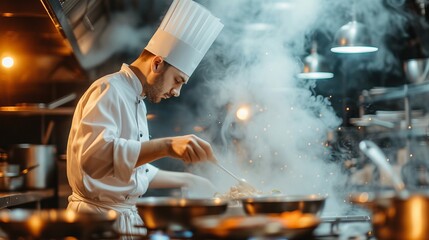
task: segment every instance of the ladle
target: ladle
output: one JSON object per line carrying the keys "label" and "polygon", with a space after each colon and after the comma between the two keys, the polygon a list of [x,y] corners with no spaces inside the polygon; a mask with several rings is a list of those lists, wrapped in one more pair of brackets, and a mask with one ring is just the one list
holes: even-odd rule
{"label": "ladle", "polygon": [[254,187],[250,184],[243,178],[241,178],[237,177],[237,176],[227,169],[221,164],[217,161],[215,161],[214,164],[216,165],[225,172],[238,181],[240,185],[246,189],[247,190],[252,191],[256,191],[256,188]]}
{"label": "ladle", "polygon": [[404,198],[408,197],[409,195],[408,191],[405,189],[405,185],[400,176],[396,174],[391,166],[386,160],[387,158],[380,148],[373,142],[368,140],[360,141],[359,147],[361,151],[377,165],[380,170],[384,172],[387,176],[391,178],[394,188],[396,192],[399,197]]}

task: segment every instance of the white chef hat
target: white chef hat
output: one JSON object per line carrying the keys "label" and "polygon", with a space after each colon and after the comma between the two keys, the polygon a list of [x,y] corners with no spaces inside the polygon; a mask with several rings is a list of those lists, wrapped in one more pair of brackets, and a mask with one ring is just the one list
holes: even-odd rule
{"label": "white chef hat", "polygon": [[205,8],[199,4],[191,0],[174,0],[159,27],[145,48],[147,50],[153,54],[161,56],[169,63],[190,77],[214,41],[222,29],[223,25],[218,18],[214,16]]}

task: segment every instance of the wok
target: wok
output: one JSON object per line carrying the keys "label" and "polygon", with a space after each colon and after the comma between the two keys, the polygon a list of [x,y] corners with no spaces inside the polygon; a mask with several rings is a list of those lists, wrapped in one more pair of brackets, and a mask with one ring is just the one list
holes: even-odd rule
{"label": "wok", "polygon": [[219,198],[197,199],[182,198],[162,197],[148,197],[139,199],[136,205],[139,213],[144,223],[146,228],[150,229],[165,230],[177,228],[182,229],[192,229],[192,219],[200,216],[215,215],[223,214],[227,208],[228,202]]}
{"label": "wok", "polygon": [[377,194],[369,193],[363,192],[365,193],[354,193],[349,196],[352,203],[360,205],[368,209],[372,212],[372,225],[376,238],[382,240],[421,240],[426,239],[429,235],[429,196],[421,194],[411,194],[405,198],[397,196],[394,192],[385,192]]}
{"label": "wok", "polygon": [[78,239],[92,239],[98,234],[102,234],[105,238],[107,234],[113,235],[117,234],[113,231],[113,224],[117,217],[117,213],[114,211],[110,211],[106,214],[78,213],[68,210],[35,210],[15,209],[13,210],[4,210],[0,211],[0,227],[7,235],[11,239],[64,239],[67,237],[74,237]]}
{"label": "wok", "polygon": [[315,195],[294,195],[286,196],[288,195],[281,196],[276,195],[276,196],[255,197],[245,198],[241,199],[242,205],[245,212],[250,215],[263,214],[273,214],[298,210],[303,213],[307,213],[314,214],[320,216],[325,204],[326,198],[321,196]]}

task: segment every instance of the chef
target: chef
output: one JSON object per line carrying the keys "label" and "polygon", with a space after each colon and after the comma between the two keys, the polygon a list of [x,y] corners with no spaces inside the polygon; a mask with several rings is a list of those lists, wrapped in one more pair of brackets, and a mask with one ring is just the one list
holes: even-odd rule
{"label": "chef", "polygon": [[213,189],[213,185],[206,179],[189,173],[165,171],[152,166],[151,162],[164,157],[171,157],[180,159],[187,163],[194,163],[214,159],[212,149],[209,143],[194,135],[169,137],[150,140],[146,116],[147,112],[144,101],[158,102],[171,97],[179,97],[182,86],[188,83],[189,78],[223,27],[223,24],[206,9],[192,0],[174,0],[158,29],[138,58],[129,65],[123,64],[120,71],[103,77],[95,81],[82,96],[77,105],[73,118],[67,146],[67,177],[73,193],[69,198],[68,209],[80,212],[104,213],[112,209],[120,214],[115,226],[121,233],[141,233],[141,229],[133,226],[143,224],[135,205],[139,196],[143,195],[149,187],[159,188],[166,187],[199,187],[203,189]]}

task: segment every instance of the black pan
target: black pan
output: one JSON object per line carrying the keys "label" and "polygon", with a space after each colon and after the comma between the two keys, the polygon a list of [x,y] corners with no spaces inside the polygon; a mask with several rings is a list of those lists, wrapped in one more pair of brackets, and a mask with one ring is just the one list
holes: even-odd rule
{"label": "black pan", "polygon": [[15,209],[13,210],[4,210],[0,211],[0,227],[7,235],[11,239],[65,239],[68,237],[73,237],[79,239],[91,239],[98,235],[107,236],[107,235],[111,236],[116,234],[113,229],[113,224],[117,217],[117,213],[114,211],[110,211],[106,214],[75,213],[75,212],[67,210],[37,210]]}
{"label": "black pan", "polygon": [[149,229],[165,230],[171,228],[189,229],[192,227],[191,223],[193,219],[200,216],[217,215],[225,213],[227,209],[228,202],[218,198],[198,199],[163,197],[150,197],[139,199],[137,203],[138,212],[145,224],[145,227]]}

